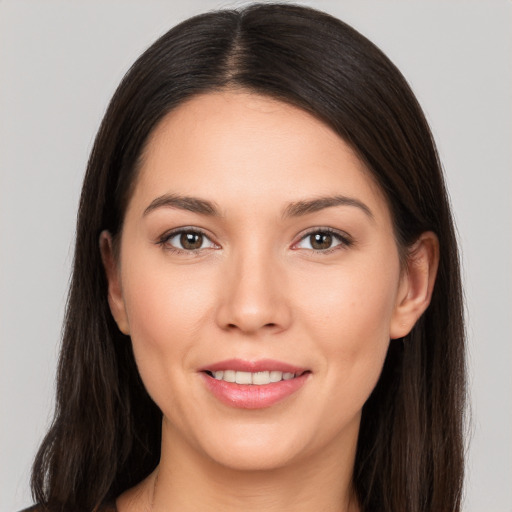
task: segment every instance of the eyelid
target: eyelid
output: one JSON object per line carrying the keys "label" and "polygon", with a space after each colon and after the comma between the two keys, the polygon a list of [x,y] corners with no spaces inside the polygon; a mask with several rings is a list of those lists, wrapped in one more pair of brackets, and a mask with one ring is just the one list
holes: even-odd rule
{"label": "eyelid", "polygon": [[[306,232],[301,233],[296,241],[292,245],[292,249],[297,250],[305,250],[321,254],[327,254],[335,250],[349,247],[353,245],[354,239],[346,232],[329,227],[316,227],[308,229]],[[298,248],[297,245],[308,237],[316,233],[327,233],[334,236],[340,243],[332,247],[325,249],[308,249]]]}
{"label": "eyelid", "polygon": [[[194,226],[181,226],[167,231],[157,238],[155,243],[162,246],[165,249],[171,252],[186,254],[190,256],[196,255],[205,250],[214,248],[219,249],[222,247],[211,238],[214,238],[201,228]],[[327,254],[335,250],[350,247],[354,242],[353,238],[346,232],[329,227],[320,227],[322,226],[309,229],[301,233],[291,247],[294,250],[306,250],[315,253]],[[169,240],[180,234],[189,232],[200,234],[208,240],[214,247],[201,248],[197,249],[181,249],[172,245],[168,244]],[[339,243],[332,247],[325,249],[306,249],[297,247],[298,244],[315,233],[328,233],[337,239]]]}
{"label": "eyelid", "polygon": [[[195,226],[181,226],[167,231],[157,238],[156,244],[162,246],[166,251],[194,256],[205,250],[215,248],[220,248],[219,244],[212,240],[212,236],[210,235],[204,230]],[[188,249],[182,249],[168,244],[169,240],[183,233],[194,233],[202,235],[205,238],[215,247],[211,247],[187,250]]]}

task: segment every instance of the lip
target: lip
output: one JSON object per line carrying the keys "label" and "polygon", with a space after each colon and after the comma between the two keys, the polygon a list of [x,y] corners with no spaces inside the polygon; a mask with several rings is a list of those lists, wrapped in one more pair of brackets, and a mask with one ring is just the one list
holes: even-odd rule
{"label": "lip", "polygon": [[[218,362],[198,369],[207,389],[221,402],[231,407],[243,409],[260,409],[270,407],[299,391],[309,378],[311,372],[305,369],[279,361],[267,359],[255,361],[247,361],[239,359],[233,359]],[[280,371],[284,373],[293,373],[298,376],[292,379],[262,385],[247,385],[227,382],[213,378],[207,372],[222,371],[230,370],[250,372],[269,371]]]}
{"label": "lip", "polygon": [[219,371],[230,370],[251,372],[268,371],[279,371],[297,374],[305,373],[306,369],[276,360],[267,359],[263,359],[255,361],[248,361],[240,359],[230,359],[211,364],[203,367],[197,370],[201,372],[210,371]]}

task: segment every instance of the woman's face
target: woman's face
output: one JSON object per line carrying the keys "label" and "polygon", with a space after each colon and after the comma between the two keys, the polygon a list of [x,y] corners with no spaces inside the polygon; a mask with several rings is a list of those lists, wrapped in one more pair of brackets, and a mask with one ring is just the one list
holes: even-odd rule
{"label": "woman's face", "polygon": [[[253,93],[227,91],[198,95],[171,112],[156,128],[148,143],[123,226],[119,258],[109,276],[109,300],[120,329],[131,336],[138,368],[147,390],[164,414],[164,435],[203,456],[233,468],[257,469],[278,467],[338,449],[354,453],[362,408],[379,378],[390,339],[403,335],[411,328],[399,310],[409,294],[407,278],[402,275],[389,209],[380,191],[352,150],[326,125],[298,108]],[[104,250],[107,267],[110,253]]]}

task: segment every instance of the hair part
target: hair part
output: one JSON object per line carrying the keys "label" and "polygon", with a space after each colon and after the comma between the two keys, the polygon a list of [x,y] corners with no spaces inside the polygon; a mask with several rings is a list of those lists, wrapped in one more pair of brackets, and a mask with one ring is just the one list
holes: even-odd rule
{"label": "hair part", "polygon": [[194,95],[231,88],[240,88],[293,104],[325,122],[354,149],[385,195],[391,211],[398,247],[406,251],[423,231],[435,231],[440,243],[440,265],[430,306],[407,337],[391,342],[380,380],[363,409],[353,480],[354,487],[362,510],[424,512],[460,510],[463,475],[463,414],[465,395],[464,331],[460,274],[456,240],[442,172],[433,138],[418,102],[400,72],[378,48],[351,27],[329,15],[310,8],[288,4],[255,4],[239,10],[214,11],[188,19],[161,36],[129,69],[111,101],[96,138],[87,167],[78,214],[76,246],[58,370],[56,407],[53,423],[35,459],[32,476],[33,498],[51,511],[90,510],[114,498],[146,477],[159,462],[162,414],[147,393],[137,371],[129,337],[121,334],[112,318],[107,301],[107,284],[98,247],[99,233],[107,228],[117,241],[149,136],[166,114]]}

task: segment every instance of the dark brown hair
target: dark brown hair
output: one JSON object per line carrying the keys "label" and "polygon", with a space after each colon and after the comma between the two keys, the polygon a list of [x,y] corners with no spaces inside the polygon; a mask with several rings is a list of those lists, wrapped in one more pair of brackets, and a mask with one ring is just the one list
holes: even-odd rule
{"label": "dark brown hair", "polygon": [[440,241],[440,265],[431,304],[408,336],[391,342],[380,380],[363,410],[353,481],[362,511],[423,512],[459,511],[463,476],[463,411],[465,395],[464,335],[460,278],[456,240],[440,164],[431,133],[421,109],[403,76],[380,50],[351,27],[325,13],[297,5],[257,4],[238,10],[215,11],[187,19],[157,40],[133,65],[118,88],[105,115],[90,156],[79,208],[75,255],[58,372],[56,409],[53,423],[42,444],[33,466],[32,483],[33,497],[50,511],[73,510],[90,511],[147,477],[160,460],[161,412],[148,396],[138,374],[129,339],[121,334],[112,318],[107,301],[107,286],[98,245],[100,231],[107,229],[118,235],[144,145],[153,129],[168,112],[193,95],[234,86],[276,98],[306,110],[330,126],[355,150],[384,192],[392,213],[398,247],[405,251],[423,231],[434,230]]}

